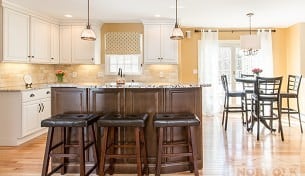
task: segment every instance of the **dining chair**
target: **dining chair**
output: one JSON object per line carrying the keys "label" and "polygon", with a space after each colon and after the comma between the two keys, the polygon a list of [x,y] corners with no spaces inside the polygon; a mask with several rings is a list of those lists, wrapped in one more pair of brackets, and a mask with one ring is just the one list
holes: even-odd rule
{"label": "dining chair", "polygon": [[[221,75],[221,79],[223,87],[225,92],[224,107],[222,121],[222,125],[224,125],[224,120],[225,122],[225,132],[227,129],[228,113],[231,112],[241,112],[242,114],[242,120],[244,123],[244,113],[246,114],[246,118],[247,120],[248,118],[247,111],[247,107],[245,103],[246,103],[247,99],[245,91],[230,91],[228,87],[228,83],[227,76],[225,75]],[[241,100],[241,104],[240,106],[234,105],[236,106],[232,106],[230,103],[230,98],[240,98]],[[246,124],[248,121],[246,120]]]}
{"label": "dining chair", "polygon": [[[298,114],[300,126],[301,132],[302,134],[303,132],[301,118],[300,114],[299,101],[299,90],[301,82],[302,76],[301,74],[300,76],[294,75],[289,75],[288,77],[287,92],[282,93],[280,94],[281,102],[283,102],[283,99],[286,99],[287,105],[286,107],[281,107],[282,109],[281,113],[284,114],[288,114],[288,115],[289,127],[290,125],[290,115],[293,114]],[[295,108],[291,108],[290,100],[295,98],[296,102],[296,106]]]}
{"label": "dining chair", "polygon": [[[254,122],[257,122],[257,140],[259,140],[260,128],[260,122],[272,132],[276,130],[274,129],[273,128],[273,122],[274,120],[278,120],[278,130],[281,134],[281,138],[283,142],[284,140],[283,130],[282,126],[281,119],[281,112],[280,91],[282,83],[282,77],[268,77],[270,78],[262,77],[256,77],[256,80],[254,89],[254,93],[251,98],[252,102],[251,111],[251,127],[249,130],[253,131]],[[266,123],[267,119],[269,122],[269,124]]]}

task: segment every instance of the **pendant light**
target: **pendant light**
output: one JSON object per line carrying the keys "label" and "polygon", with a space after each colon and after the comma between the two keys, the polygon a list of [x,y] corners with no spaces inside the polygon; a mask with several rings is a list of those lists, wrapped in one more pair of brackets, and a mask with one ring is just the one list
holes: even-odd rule
{"label": "pendant light", "polygon": [[94,32],[91,28],[89,21],[89,0],[88,1],[88,17],[87,21],[88,19],[87,23],[88,21],[86,28],[82,31],[81,35],[81,39],[84,40],[94,41],[96,40],[96,36]]}
{"label": "pendant light", "polygon": [[251,30],[252,32],[251,25],[251,17],[255,14],[251,13],[247,13],[249,14],[245,14],[249,17],[250,28],[249,29],[249,35],[244,35],[240,36],[240,42],[241,48],[244,52],[244,54],[245,56],[256,55],[258,51],[261,47],[260,39],[259,36],[255,35],[251,35]]}
{"label": "pendant light", "polygon": [[176,19],[175,26],[173,30],[172,35],[171,34],[170,39],[175,40],[180,40],[184,38],[182,30],[179,28],[177,20],[177,13],[178,9],[177,4],[177,0],[176,1]]}

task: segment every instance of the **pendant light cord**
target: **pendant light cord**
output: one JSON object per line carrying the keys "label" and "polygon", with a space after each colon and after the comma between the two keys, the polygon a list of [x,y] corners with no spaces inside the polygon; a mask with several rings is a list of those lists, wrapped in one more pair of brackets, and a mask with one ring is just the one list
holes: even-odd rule
{"label": "pendant light cord", "polygon": [[245,14],[249,17],[249,21],[250,31],[250,36],[252,31],[251,24],[251,17],[255,14],[251,13],[247,13],[249,14]]}
{"label": "pendant light cord", "polygon": [[88,25],[87,23],[88,27],[90,25],[89,22],[89,0],[88,1],[88,12],[87,10],[88,14]]}
{"label": "pendant light cord", "polygon": [[177,0],[176,1],[176,21],[175,28],[178,28],[177,15],[178,11],[177,13],[178,9]]}

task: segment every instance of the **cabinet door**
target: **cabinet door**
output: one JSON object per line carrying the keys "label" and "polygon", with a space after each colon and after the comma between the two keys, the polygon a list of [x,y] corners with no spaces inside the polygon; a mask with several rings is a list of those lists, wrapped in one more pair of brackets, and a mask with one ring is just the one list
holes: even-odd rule
{"label": "cabinet door", "polygon": [[174,27],[174,25],[168,24],[162,24],[161,27],[161,62],[169,64],[178,64],[178,42],[179,41],[170,39],[170,37]]}
{"label": "cabinet door", "polygon": [[83,88],[52,88],[51,99],[52,116],[53,115],[65,113],[87,113],[87,89]]}
{"label": "cabinet door", "polygon": [[22,137],[23,137],[32,133],[40,129],[40,116],[39,114],[41,110],[40,101],[38,100],[34,101],[32,101],[24,103],[22,103]]}
{"label": "cabinet door", "polygon": [[3,40],[4,38],[3,45],[3,61],[6,62],[28,62],[29,60],[29,16],[9,9],[5,8],[3,10]]}
{"label": "cabinet door", "polygon": [[34,63],[50,63],[51,59],[51,24],[45,21],[32,17],[31,20],[31,62]]}
{"label": "cabinet door", "polygon": [[80,38],[81,34],[85,27],[86,26],[72,26],[72,63],[79,64],[93,64],[95,59],[94,50],[95,41],[89,41],[83,40]]}
{"label": "cabinet door", "polygon": [[44,98],[46,99],[42,99],[40,103],[41,108],[40,115],[40,121],[51,117],[51,98]]}
{"label": "cabinet door", "polygon": [[60,63],[63,64],[71,64],[72,59],[71,52],[71,26],[60,26]]}
{"label": "cabinet door", "polygon": [[158,24],[146,24],[148,25],[144,25],[144,64],[151,64],[160,63],[160,57],[161,59],[160,50],[160,25]]}
{"label": "cabinet door", "polygon": [[59,36],[59,25],[53,24],[51,24],[51,61],[49,62],[56,64],[60,63],[59,62],[59,41],[60,43]]}
{"label": "cabinet door", "polygon": [[90,89],[89,96],[89,112],[96,113],[102,113],[115,112],[122,113],[124,109],[124,89],[116,88],[108,88],[104,89],[100,88],[102,89]]}

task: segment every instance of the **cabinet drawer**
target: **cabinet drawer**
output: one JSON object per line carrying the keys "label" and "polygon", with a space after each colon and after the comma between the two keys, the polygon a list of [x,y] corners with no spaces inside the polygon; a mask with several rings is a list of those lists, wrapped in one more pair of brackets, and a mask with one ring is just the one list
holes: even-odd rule
{"label": "cabinet drawer", "polygon": [[50,98],[51,96],[51,89],[49,88],[44,88],[46,89],[41,89],[25,91],[22,92],[22,101],[24,102],[29,101],[36,100],[44,98]]}

